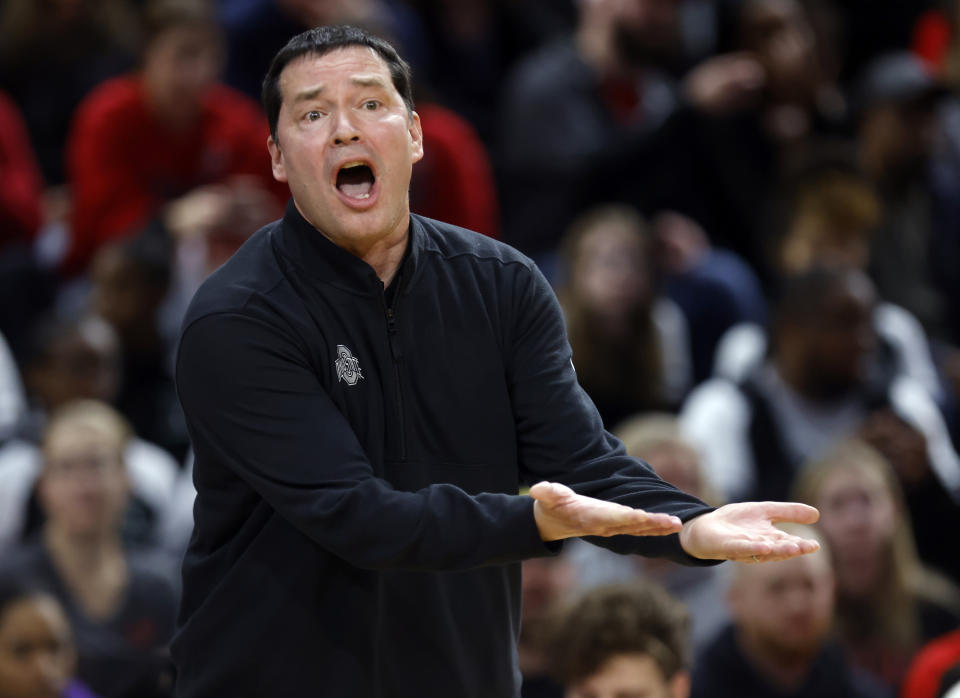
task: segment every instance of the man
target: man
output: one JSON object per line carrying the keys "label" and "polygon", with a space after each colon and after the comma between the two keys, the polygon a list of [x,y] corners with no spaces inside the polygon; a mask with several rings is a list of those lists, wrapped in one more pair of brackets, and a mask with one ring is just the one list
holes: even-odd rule
{"label": "man", "polygon": [[[842,698],[880,698],[889,695],[887,689],[852,671],[837,646],[828,641],[834,610],[834,578],[828,553],[821,553],[767,565],[737,565],[728,599],[734,623],[720,634],[696,661],[693,673],[692,698],[723,698],[730,696],[757,698]],[[810,531],[794,530],[800,535],[809,535]]]}
{"label": "man", "polygon": [[[776,559],[812,551],[816,544],[774,530],[770,518],[813,520],[816,510],[800,505],[746,505],[714,511],[660,480],[603,431],[599,416],[577,383],[557,301],[529,259],[486,237],[410,214],[407,193],[413,164],[424,152],[418,115],[412,110],[409,69],[388,44],[354,28],[323,27],[295,36],[274,60],[263,87],[274,176],[289,184],[293,197],[284,219],[259,232],[201,288],[187,313],[177,359],[177,383],[195,449],[196,527],[185,560],[181,628],[171,648],[179,667],[178,695],[456,696],[515,696],[519,681],[515,653],[519,616],[519,560],[555,552],[562,538],[586,535],[614,536],[604,543],[617,550],[691,558]],[[541,481],[530,491],[536,501],[516,494],[520,484]]]}
{"label": "man", "polygon": [[554,629],[553,656],[559,676],[564,680],[566,698],[619,698],[628,696],[650,698],[688,698],[690,689],[688,638],[688,614],[684,607],[663,590],[652,584],[638,580],[631,585],[598,587],[584,595],[562,613]]}

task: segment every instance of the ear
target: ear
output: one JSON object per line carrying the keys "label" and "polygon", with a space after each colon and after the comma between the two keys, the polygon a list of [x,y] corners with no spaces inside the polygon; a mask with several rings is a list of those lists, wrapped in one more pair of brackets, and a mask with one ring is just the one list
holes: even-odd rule
{"label": "ear", "polygon": [[691,687],[691,681],[689,672],[682,670],[676,673],[669,681],[669,694],[670,698],[689,698]]}
{"label": "ear", "polygon": [[411,140],[412,158],[412,162],[417,162],[421,160],[424,154],[423,145],[423,135],[421,123],[418,113],[413,111],[409,120],[409,135]]}
{"label": "ear", "polygon": [[278,143],[274,139],[272,135],[267,138],[267,147],[271,160],[272,172],[275,179],[280,182],[288,182],[285,168],[283,154]]}

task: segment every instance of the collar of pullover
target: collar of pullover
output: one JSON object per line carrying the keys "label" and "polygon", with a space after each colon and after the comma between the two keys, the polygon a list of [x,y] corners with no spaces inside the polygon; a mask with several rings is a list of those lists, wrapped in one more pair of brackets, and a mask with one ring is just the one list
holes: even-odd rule
{"label": "collar of pullover", "polygon": [[[368,295],[381,292],[383,286],[374,269],[367,263],[332,242],[302,216],[291,198],[288,202],[284,216],[276,238],[279,251],[307,274],[319,280],[358,294]],[[423,234],[415,217],[411,216],[407,246],[398,275],[403,277],[402,292],[406,292],[417,266]]]}

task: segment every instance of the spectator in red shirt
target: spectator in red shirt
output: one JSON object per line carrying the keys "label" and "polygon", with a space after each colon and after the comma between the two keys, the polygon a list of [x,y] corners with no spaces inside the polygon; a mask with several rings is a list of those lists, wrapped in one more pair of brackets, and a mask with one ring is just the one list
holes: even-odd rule
{"label": "spectator in red shirt", "polygon": [[289,192],[272,179],[266,146],[267,124],[255,102],[217,82],[223,61],[222,41],[211,8],[201,0],[154,0],[145,11],[145,47],[140,72],[107,81],[91,93],[78,108],[67,150],[69,176],[74,195],[73,242],[64,264],[68,273],[84,270],[94,251],[106,241],[126,237],[157,221],[175,233],[176,220],[184,216],[167,214],[194,205],[207,208],[211,184],[228,185],[212,190],[229,197],[228,186],[242,175],[247,187],[252,175],[262,188],[274,193],[269,205],[276,204],[276,216]]}

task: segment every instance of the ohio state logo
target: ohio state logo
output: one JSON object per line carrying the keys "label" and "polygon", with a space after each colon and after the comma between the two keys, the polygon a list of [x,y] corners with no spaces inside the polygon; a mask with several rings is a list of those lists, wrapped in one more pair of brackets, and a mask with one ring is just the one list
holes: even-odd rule
{"label": "ohio state logo", "polygon": [[356,385],[363,376],[358,361],[353,355],[349,348],[344,345],[337,345],[337,357],[335,364],[337,374],[338,382],[342,380],[351,386]]}

